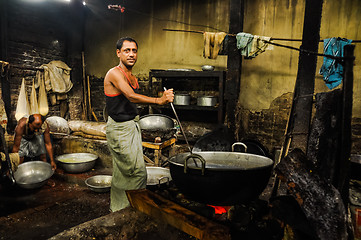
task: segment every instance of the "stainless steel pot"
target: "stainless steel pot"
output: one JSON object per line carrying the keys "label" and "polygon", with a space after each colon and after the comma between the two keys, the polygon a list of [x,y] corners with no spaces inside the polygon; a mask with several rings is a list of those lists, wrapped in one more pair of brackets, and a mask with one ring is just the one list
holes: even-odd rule
{"label": "stainless steel pot", "polygon": [[169,117],[165,115],[159,114],[151,114],[143,116],[142,116],[138,122],[141,129],[144,130],[158,130],[162,129],[162,130],[175,128],[174,127],[174,121]]}
{"label": "stainless steel pot", "polygon": [[176,105],[190,105],[191,96],[188,94],[175,94],[174,97],[173,104]]}
{"label": "stainless steel pot", "polygon": [[197,98],[197,105],[200,106],[215,106],[217,103],[217,97],[213,96],[202,96]]}
{"label": "stainless steel pot", "polygon": [[96,175],[91,177],[90,177],[85,180],[85,183],[89,189],[95,192],[107,192],[110,190],[111,186],[112,176],[108,175]]}
{"label": "stainless steel pot", "polygon": [[14,174],[14,177],[17,185],[23,188],[28,189],[33,189],[38,188],[44,185],[45,185],[49,178],[53,175],[54,171],[53,171],[51,166],[49,163],[41,161],[33,161],[29,162],[26,162],[19,165],[18,168]]}
{"label": "stainless steel pot", "polygon": [[172,179],[171,177],[170,170],[166,168],[160,167],[151,167],[147,166],[146,168],[147,174],[147,187],[149,188],[156,187],[156,186],[160,187],[166,184],[169,185],[169,183]]}
{"label": "stainless steel pot", "polygon": [[273,166],[273,160],[267,157],[251,154],[235,152],[200,152],[196,154],[182,153],[174,156],[169,159],[170,166],[170,170],[173,181],[180,191],[190,198],[203,203],[215,205],[227,206],[249,202],[257,198],[266,187],[272,172]]}
{"label": "stainless steel pot", "polygon": [[150,114],[141,117],[138,123],[139,123],[141,129],[142,135],[142,139],[147,141],[151,141],[153,142],[156,137],[160,137],[162,140],[166,140],[171,138],[175,136],[177,129],[175,128],[173,119],[165,115],[157,114]]}
{"label": "stainless steel pot", "polygon": [[66,172],[71,173],[80,173],[85,172],[93,168],[95,164],[98,157],[97,155],[89,153],[73,153],[69,154],[66,154],[55,157],[58,163]]}

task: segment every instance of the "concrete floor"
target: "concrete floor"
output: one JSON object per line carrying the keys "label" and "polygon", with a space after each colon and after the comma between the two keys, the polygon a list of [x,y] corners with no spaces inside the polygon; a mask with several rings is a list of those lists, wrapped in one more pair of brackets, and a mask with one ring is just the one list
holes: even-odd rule
{"label": "concrete floor", "polygon": [[61,169],[57,169],[53,176],[49,180],[47,184],[39,189],[31,190],[22,189],[17,186],[8,186],[4,184],[0,185],[0,239],[13,240],[34,239],[38,240],[45,239],[144,239],[150,240],[155,239],[173,240],[193,239],[190,236],[164,223],[159,222],[142,213],[131,208],[124,209],[114,213],[109,212],[110,193],[96,193],[87,188],[84,182],[88,177],[99,174],[106,174],[111,175],[111,169],[107,168],[100,169],[93,169],[87,173],[77,174],[70,174],[66,173]]}
{"label": "concrete floor", "polygon": [[86,187],[84,180],[92,175],[101,174],[108,174],[110,170],[104,169],[100,171],[93,170],[82,174],[66,174],[59,168],[51,178],[46,185],[39,189],[31,190],[23,189],[16,186],[8,186],[4,185],[0,186],[0,239],[46,239],[64,230],[89,220],[109,214],[109,193],[97,193],[93,192]]}

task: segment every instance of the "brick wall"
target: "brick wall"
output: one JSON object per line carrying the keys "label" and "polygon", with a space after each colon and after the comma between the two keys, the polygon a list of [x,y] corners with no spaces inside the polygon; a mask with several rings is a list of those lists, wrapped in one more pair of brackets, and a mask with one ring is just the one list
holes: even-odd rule
{"label": "brick wall", "polygon": [[[75,87],[69,93],[67,102],[71,101],[74,96],[78,96],[80,78],[78,78],[81,67],[80,63],[81,49],[74,49],[76,36],[70,34],[80,28],[80,24],[69,24],[74,9],[78,5],[65,4],[54,1],[41,2],[35,3],[24,1],[15,0],[13,1],[7,1],[7,33],[6,53],[7,59],[1,59],[10,63],[9,79],[10,83],[11,101],[12,117],[11,121],[15,123],[15,112],[22,78],[25,78],[28,95],[30,95],[32,81],[36,77],[36,72],[41,65],[48,63],[53,60],[59,60],[65,62],[68,66],[72,68],[72,81]],[[56,105],[52,106],[49,100],[49,112],[48,116],[60,116],[60,105]]]}
{"label": "brick wall", "polygon": [[274,99],[269,109],[264,109],[260,111],[252,111],[238,107],[237,112],[236,119],[236,130],[237,128],[236,136],[238,136],[238,140],[247,139],[253,139],[258,141],[268,149],[272,154],[274,148],[283,146],[284,135],[287,124],[288,119],[290,110],[292,105],[292,101],[293,93],[286,93],[275,99]]}

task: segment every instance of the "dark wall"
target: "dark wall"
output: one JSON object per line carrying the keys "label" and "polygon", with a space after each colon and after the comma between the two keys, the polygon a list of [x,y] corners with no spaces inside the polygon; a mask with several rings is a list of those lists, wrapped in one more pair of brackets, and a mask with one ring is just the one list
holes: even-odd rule
{"label": "dark wall", "polygon": [[[32,81],[35,78],[36,72],[40,66],[54,60],[59,60],[64,62],[72,69],[71,74],[71,79],[74,85],[73,89],[68,94],[68,99],[64,100],[68,106],[73,101],[78,101],[81,96],[81,73],[82,68],[81,61],[81,53],[83,46],[83,18],[84,14],[83,7],[80,1],[73,1],[69,3],[54,1],[34,2],[15,0],[3,0],[2,7],[2,12],[6,12],[6,17],[1,17],[1,33],[7,35],[1,41],[2,51],[1,56],[2,60],[10,63],[9,82],[10,80],[10,89],[2,89],[2,91],[11,91],[11,103],[12,117],[11,121],[16,122],[14,117],[22,78],[25,78],[28,93],[30,93]],[[60,104],[52,106],[49,101],[50,110],[48,116],[60,116]],[[67,116],[72,115],[68,113]]]}

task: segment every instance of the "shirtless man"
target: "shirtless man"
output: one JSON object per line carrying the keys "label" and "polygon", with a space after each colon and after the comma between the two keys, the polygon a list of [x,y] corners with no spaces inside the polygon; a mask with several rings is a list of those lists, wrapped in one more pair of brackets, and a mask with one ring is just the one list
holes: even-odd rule
{"label": "shirtless man", "polygon": [[173,89],[166,90],[161,98],[156,98],[150,97],[136,93],[139,87],[136,77],[132,73],[132,68],[137,61],[138,49],[138,44],[134,39],[127,37],[118,39],[116,53],[119,60],[119,65],[109,70],[106,75],[104,81],[104,92],[106,96],[106,106],[108,113],[107,131],[106,132],[108,147],[111,153],[113,161],[113,174],[111,190],[111,196],[110,210],[115,211],[125,208],[130,205],[124,190],[146,188],[146,183],[147,175],[143,157],[141,131],[138,122],[139,118],[136,103],[149,104],[156,104],[163,105],[173,101],[174,98]]}
{"label": "shirtless man", "polygon": [[48,154],[50,159],[50,163],[54,171],[56,169],[56,165],[54,159],[49,127],[45,121],[45,119],[39,114],[32,114],[28,118],[24,117],[19,120],[15,130],[14,143],[12,153],[19,153],[20,160],[19,164],[20,164],[27,160],[40,160],[46,162],[46,151]]}

